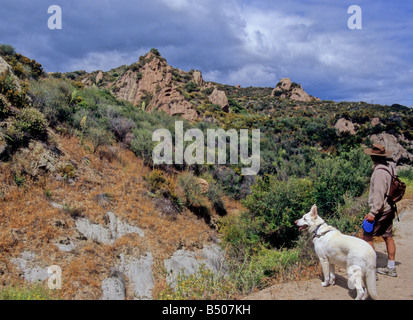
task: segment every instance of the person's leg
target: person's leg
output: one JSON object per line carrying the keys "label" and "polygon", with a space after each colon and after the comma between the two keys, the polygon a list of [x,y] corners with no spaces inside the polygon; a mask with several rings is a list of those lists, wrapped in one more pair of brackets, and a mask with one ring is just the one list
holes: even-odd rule
{"label": "person's leg", "polygon": [[391,236],[387,236],[389,237],[383,237],[384,240],[386,244],[386,246],[388,257],[388,262],[387,267],[383,268],[377,268],[377,273],[388,275],[393,277],[397,277],[397,275],[395,267],[395,260],[396,248],[393,237]]}
{"label": "person's leg", "polygon": [[363,234],[363,240],[367,242],[369,244],[370,244],[373,249],[374,251],[375,249],[373,243],[373,236],[367,235],[368,234]]}
{"label": "person's leg", "polygon": [[386,244],[386,247],[388,256],[388,260],[395,261],[396,248],[393,237],[383,237],[384,240]]}

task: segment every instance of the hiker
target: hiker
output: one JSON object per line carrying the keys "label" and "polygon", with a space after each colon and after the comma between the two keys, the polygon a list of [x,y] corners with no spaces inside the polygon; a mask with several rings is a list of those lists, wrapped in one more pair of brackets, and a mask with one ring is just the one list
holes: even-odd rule
{"label": "hiker", "polygon": [[392,206],[388,203],[386,197],[389,191],[392,177],[391,174],[396,175],[395,169],[387,162],[387,158],[391,155],[391,152],[387,151],[383,145],[377,144],[373,144],[373,148],[364,149],[364,153],[371,156],[372,161],[374,162],[373,173],[371,177],[368,202],[370,209],[369,213],[364,217],[370,222],[374,222],[373,232],[368,233],[364,230],[363,239],[369,243],[374,249],[373,240],[373,236],[381,236],[385,242],[388,256],[388,262],[387,267],[381,268],[377,268],[377,273],[383,274],[394,277],[397,277],[395,265],[395,259],[396,247],[393,238],[393,220],[395,216],[395,211]]}

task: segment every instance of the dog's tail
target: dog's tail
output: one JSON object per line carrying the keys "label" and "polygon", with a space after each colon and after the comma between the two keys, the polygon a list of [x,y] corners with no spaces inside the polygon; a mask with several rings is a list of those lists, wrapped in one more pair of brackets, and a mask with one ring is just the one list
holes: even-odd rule
{"label": "dog's tail", "polygon": [[368,292],[370,296],[373,300],[378,300],[379,298],[377,291],[376,280],[376,272],[375,268],[370,268],[372,269],[368,269],[366,273],[366,283]]}

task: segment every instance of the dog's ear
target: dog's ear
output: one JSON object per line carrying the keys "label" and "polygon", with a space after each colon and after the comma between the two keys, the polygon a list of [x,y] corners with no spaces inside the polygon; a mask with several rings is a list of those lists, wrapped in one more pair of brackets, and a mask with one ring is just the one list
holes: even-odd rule
{"label": "dog's ear", "polygon": [[311,209],[311,215],[314,217],[318,216],[317,215],[317,208],[316,204],[314,204]]}

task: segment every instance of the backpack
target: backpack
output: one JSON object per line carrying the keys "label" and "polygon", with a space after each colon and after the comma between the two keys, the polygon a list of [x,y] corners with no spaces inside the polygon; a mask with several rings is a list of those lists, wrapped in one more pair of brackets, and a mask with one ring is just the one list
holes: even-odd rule
{"label": "backpack", "polygon": [[403,197],[405,193],[406,189],[406,184],[402,181],[400,180],[398,176],[394,174],[394,170],[392,167],[393,174],[388,170],[384,168],[377,168],[377,170],[381,169],[384,170],[390,174],[391,178],[389,193],[386,195],[387,201],[397,214],[397,208],[396,203],[400,201]]}

